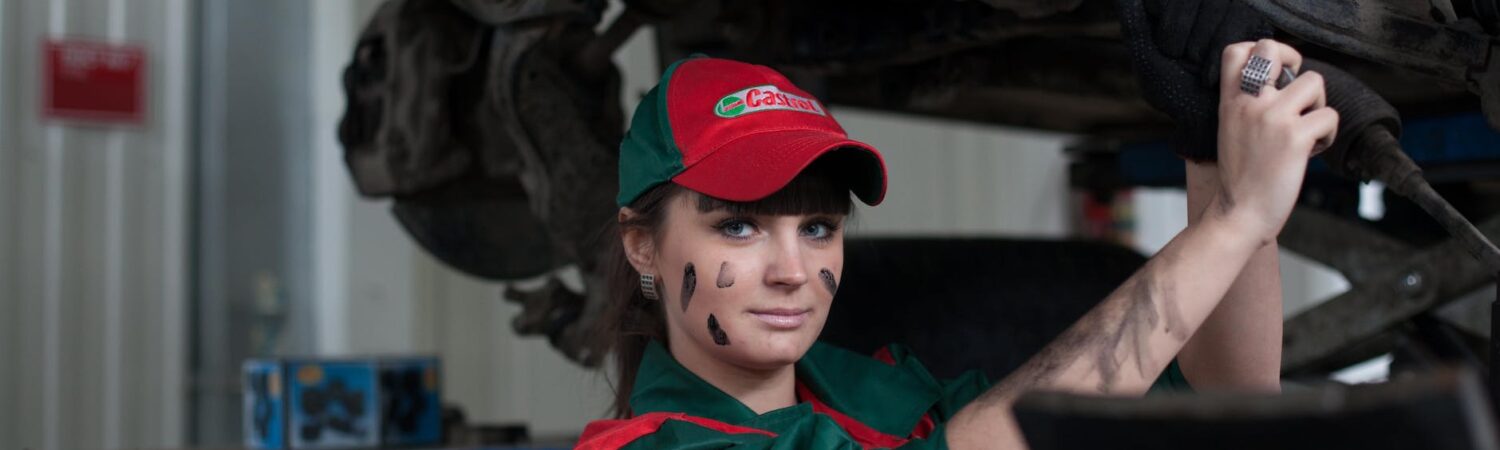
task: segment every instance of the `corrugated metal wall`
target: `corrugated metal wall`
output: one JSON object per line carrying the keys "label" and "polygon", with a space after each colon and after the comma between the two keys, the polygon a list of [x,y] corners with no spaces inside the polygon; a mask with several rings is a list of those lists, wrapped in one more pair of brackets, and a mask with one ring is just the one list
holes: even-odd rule
{"label": "corrugated metal wall", "polygon": [[[117,448],[127,446],[174,446],[182,443],[184,410],[186,220],[190,6],[186,0],[31,0],[0,2],[0,140],[0,446],[11,448]],[[147,49],[148,119],[141,127],[87,126],[42,120],[40,109],[42,44],[49,37],[85,38],[137,44]]]}
{"label": "corrugated metal wall", "polygon": [[195,69],[195,170],[193,329],[189,371],[192,382],[189,442],[201,446],[231,446],[241,442],[243,402],[240,381],[240,363],[248,357],[313,353],[317,327],[312,286],[321,273],[313,268],[311,184],[312,136],[333,136],[332,127],[311,121],[309,70],[313,4],[328,3],[299,0],[202,0],[195,3],[199,28]]}

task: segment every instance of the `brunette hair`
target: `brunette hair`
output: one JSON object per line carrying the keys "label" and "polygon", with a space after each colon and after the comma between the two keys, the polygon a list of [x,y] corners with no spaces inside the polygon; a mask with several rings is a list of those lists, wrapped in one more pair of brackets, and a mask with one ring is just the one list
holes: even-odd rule
{"label": "brunette hair", "polygon": [[725,210],[737,215],[850,214],[853,207],[847,183],[826,156],[814,162],[785,187],[762,200],[750,202],[730,202],[699,194],[674,183],[664,183],[646,191],[628,206],[635,214],[630,220],[610,224],[611,231],[605,233],[609,253],[607,262],[608,286],[607,302],[598,323],[594,338],[603,340],[598,347],[611,352],[616,378],[611,382],[615,394],[610,412],[616,418],[630,418],[633,414],[629,403],[639,366],[649,343],[653,340],[667,342],[664,302],[671,289],[658,288],[661,300],[646,300],[640,288],[640,273],[628,262],[623,245],[623,234],[630,229],[640,229],[650,234],[656,243],[662,241],[668,205],[682,195],[697,195],[696,209],[701,213]]}

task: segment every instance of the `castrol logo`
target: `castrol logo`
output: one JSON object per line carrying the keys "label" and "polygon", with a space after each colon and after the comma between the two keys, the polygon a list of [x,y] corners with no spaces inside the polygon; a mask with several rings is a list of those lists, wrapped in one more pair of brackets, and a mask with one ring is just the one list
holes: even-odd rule
{"label": "castrol logo", "polygon": [[715,105],[714,110],[715,114],[724,118],[733,118],[762,111],[783,110],[802,112],[826,116],[823,108],[817,100],[782,91],[774,85],[762,85],[741,90],[722,97]]}

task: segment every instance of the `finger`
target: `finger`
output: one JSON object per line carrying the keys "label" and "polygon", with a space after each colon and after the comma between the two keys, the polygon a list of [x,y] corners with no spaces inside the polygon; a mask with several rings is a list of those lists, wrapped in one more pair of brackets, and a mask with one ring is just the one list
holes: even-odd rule
{"label": "finger", "polygon": [[1313,138],[1313,144],[1309,156],[1318,154],[1330,147],[1336,139],[1339,120],[1339,113],[1332,108],[1323,107],[1304,115],[1301,121],[1303,131]]}
{"label": "finger", "polygon": [[1291,68],[1294,74],[1299,72],[1302,64],[1302,55],[1290,46],[1271,39],[1263,39],[1256,42],[1250,53],[1270,60],[1271,76],[1263,91],[1275,91],[1276,82],[1282,74],[1282,67]]}
{"label": "finger", "polygon": [[1228,99],[1235,95],[1241,95],[1240,86],[1241,73],[1248,61],[1251,49],[1255,46],[1255,42],[1241,42],[1226,46],[1221,56],[1220,86],[1222,99]]}
{"label": "finger", "polygon": [[1312,109],[1319,109],[1328,106],[1327,91],[1324,76],[1320,73],[1309,71],[1308,75],[1317,81],[1318,88],[1316,89],[1318,93],[1317,101],[1315,103]]}
{"label": "finger", "polygon": [[1282,42],[1268,39],[1266,39],[1274,45],[1282,62],[1283,66],[1291,68],[1294,73],[1300,73],[1303,63],[1303,57],[1296,48]]}
{"label": "finger", "polygon": [[1315,72],[1309,72],[1300,76],[1290,85],[1285,88],[1276,99],[1277,108],[1288,110],[1294,114],[1300,115],[1326,106],[1326,93],[1323,76]]}

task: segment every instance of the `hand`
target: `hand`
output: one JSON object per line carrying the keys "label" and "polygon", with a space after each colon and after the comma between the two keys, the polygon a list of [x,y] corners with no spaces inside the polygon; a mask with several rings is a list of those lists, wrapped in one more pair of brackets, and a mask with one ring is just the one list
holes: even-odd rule
{"label": "hand", "polygon": [[[1302,62],[1302,56],[1290,46],[1269,39],[1256,42],[1243,42],[1226,47],[1221,60],[1219,148],[1220,184],[1216,199],[1217,211],[1246,226],[1263,241],[1273,240],[1290,213],[1299,192],[1309,158],[1332,142],[1336,134],[1339,120],[1338,112],[1327,106],[1322,76],[1314,72],[1304,72],[1282,90],[1274,87],[1284,65],[1298,71]],[[1272,77],[1257,97],[1240,90],[1241,73],[1252,54],[1269,59]]]}

